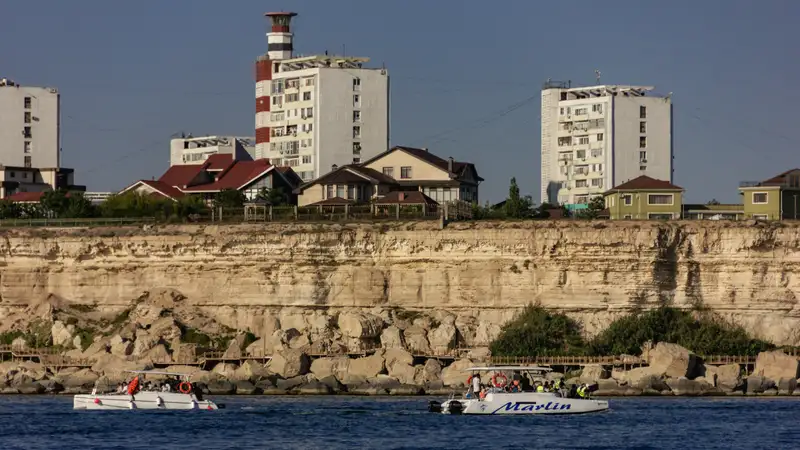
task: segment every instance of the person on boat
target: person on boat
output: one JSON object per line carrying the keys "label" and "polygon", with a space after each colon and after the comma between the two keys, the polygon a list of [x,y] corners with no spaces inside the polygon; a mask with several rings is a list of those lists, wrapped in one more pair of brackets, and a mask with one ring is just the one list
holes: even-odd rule
{"label": "person on boat", "polygon": [[522,391],[526,392],[530,392],[533,391],[533,387],[530,379],[526,373],[524,373],[522,377],[521,383],[521,387]]}
{"label": "person on boat", "polygon": [[543,384],[537,382],[536,387],[536,391],[537,393],[541,393],[545,392]]}
{"label": "person on boat", "polygon": [[588,393],[586,384],[580,384],[582,385],[578,387],[577,392],[580,398],[588,398],[589,392]]}
{"label": "person on boat", "polygon": [[475,396],[479,394],[481,390],[481,379],[479,373],[476,373],[472,376],[471,381],[472,392]]}
{"label": "person on boat", "polygon": [[487,391],[485,387],[484,387],[480,389],[479,396],[479,400],[482,401],[484,400],[487,394]]}
{"label": "person on boat", "polygon": [[517,393],[522,392],[520,384],[520,380],[513,380],[511,384],[509,386],[508,391],[512,393]]}

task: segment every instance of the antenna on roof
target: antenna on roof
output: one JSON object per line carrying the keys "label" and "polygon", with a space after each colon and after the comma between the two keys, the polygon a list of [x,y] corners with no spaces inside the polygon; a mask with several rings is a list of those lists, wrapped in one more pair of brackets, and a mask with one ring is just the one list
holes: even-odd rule
{"label": "antenna on roof", "polygon": [[598,84],[600,84],[601,77],[601,73],[599,69],[598,71],[597,69],[593,72],[595,72],[596,79]]}

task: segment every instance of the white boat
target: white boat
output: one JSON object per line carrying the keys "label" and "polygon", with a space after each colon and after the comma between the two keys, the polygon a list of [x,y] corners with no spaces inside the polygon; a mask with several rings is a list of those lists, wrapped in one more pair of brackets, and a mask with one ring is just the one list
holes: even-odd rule
{"label": "white boat", "polygon": [[[610,404],[606,401],[593,399],[589,397],[571,397],[568,390],[553,392],[510,392],[505,389],[505,383],[487,389],[486,396],[482,400],[477,394],[473,394],[471,386],[462,398],[452,397],[441,403],[432,400],[429,404],[429,411],[447,414],[517,415],[538,414],[560,415],[565,414],[578,414],[607,411]],[[473,373],[482,372],[494,372],[493,381],[496,375],[507,381],[509,377],[503,372],[534,374],[533,378],[542,373],[553,370],[548,368],[533,366],[489,366],[487,367],[473,367],[465,370]]]}
{"label": "white boat", "polygon": [[[91,394],[80,394],[74,396],[73,409],[94,410],[117,410],[132,409],[155,410],[216,410],[220,408],[213,402],[202,398],[202,394],[195,383],[191,383],[189,374],[154,371],[128,371],[136,375],[125,388],[126,392],[107,392],[107,387],[96,384]],[[154,375],[172,377],[176,380],[174,388],[167,391],[156,389],[148,389],[144,382],[147,375]]]}

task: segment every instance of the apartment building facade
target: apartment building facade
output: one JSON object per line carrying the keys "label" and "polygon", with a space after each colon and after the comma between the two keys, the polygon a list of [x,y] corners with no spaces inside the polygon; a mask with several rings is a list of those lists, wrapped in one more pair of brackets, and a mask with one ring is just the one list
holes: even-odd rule
{"label": "apartment building facade", "polygon": [[60,94],[56,88],[23,86],[3,77],[0,81],[0,165],[27,168],[43,168],[56,169],[60,167]]}
{"label": "apartment building facade", "polygon": [[604,85],[574,88],[562,83],[547,82],[543,87],[541,110],[541,201],[553,204],[564,204],[573,209],[585,208],[593,197],[599,196],[612,187],[641,176],[672,182],[673,177],[672,106],[670,96],[657,96],[647,95],[655,88],[643,86]]}
{"label": "apartment building facade", "polygon": [[384,68],[367,68],[368,58],[322,55],[294,57],[290,25],[295,13],[266,13],[271,21],[271,31],[267,33],[269,50],[256,61],[256,129],[255,158],[269,158],[275,165],[291,167],[304,181],[310,181],[329,171],[335,165],[358,164],[387,150],[389,141],[389,74]]}
{"label": "apartment building facade", "polygon": [[232,155],[234,160],[255,160],[255,137],[219,136],[208,136],[194,137],[190,135],[170,140],[170,166],[192,164],[202,164],[210,157],[217,154]]}

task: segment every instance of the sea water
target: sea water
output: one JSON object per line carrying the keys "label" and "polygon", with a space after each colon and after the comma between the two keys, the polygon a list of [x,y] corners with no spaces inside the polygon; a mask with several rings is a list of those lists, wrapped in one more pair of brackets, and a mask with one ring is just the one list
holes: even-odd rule
{"label": "sea water", "polygon": [[413,448],[462,449],[783,449],[800,448],[800,398],[610,398],[611,410],[603,413],[561,416],[453,416],[426,412],[428,397],[383,398],[337,396],[315,397],[214,397],[215,402],[225,404],[226,408],[216,411],[73,411],[71,396],[0,396],[0,449],[212,449],[409,449]]}

